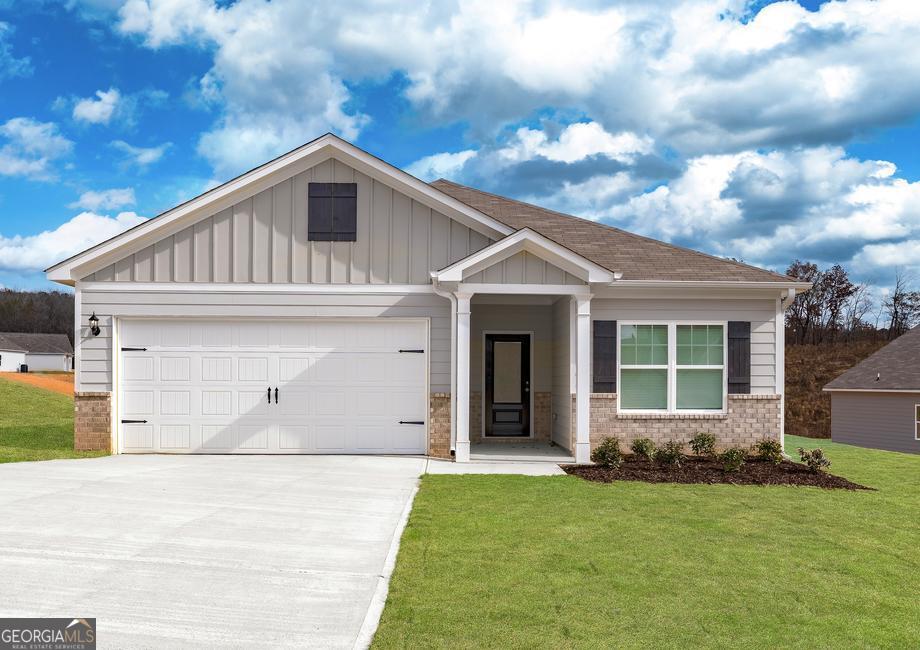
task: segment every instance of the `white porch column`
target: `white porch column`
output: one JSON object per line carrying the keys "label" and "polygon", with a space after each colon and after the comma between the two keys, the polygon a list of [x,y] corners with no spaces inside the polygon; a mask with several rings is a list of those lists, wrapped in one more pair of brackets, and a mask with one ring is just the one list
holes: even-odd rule
{"label": "white porch column", "polygon": [[468,462],[470,458],[470,431],[469,426],[470,400],[470,301],[473,293],[455,293],[457,298],[456,359],[456,425],[455,462]]}
{"label": "white porch column", "polygon": [[577,341],[576,378],[576,446],[575,453],[576,463],[590,463],[590,404],[591,382],[591,314],[590,307],[591,295],[584,297],[576,297],[576,337]]}

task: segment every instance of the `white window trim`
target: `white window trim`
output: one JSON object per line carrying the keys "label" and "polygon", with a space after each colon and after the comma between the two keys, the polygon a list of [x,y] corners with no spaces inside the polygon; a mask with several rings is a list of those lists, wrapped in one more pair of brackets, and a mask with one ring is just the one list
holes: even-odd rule
{"label": "white window trim", "polygon": [[914,421],[915,431],[915,440],[920,441],[920,415],[918,415],[918,411],[920,411],[920,404],[915,404],[914,409],[914,415],[915,423]]}
{"label": "white window trim", "polygon": [[[690,415],[711,414],[727,414],[727,360],[728,348],[727,341],[728,321],[664,320],[617,320],[617,394],[622,395],[621,371],[624,367],[621,363],[622,326],[649,325],[666,325],[668,329],[668,362],[667,366],[657,365],[626,365],[625,369],[667,369],[668,409],[622,409],[622,400],[617,398],[617,413],[627,415],[670,414]],[[711,325],[722,326],[723,336],[723,358],[721,366],[705,365],[677,365],[677,338],[676,334],[678,325]],[[722,406],[718,409],[680,409],[676,408],[677,394],[677,369],[722,370],[723,387],[722,394]]]}

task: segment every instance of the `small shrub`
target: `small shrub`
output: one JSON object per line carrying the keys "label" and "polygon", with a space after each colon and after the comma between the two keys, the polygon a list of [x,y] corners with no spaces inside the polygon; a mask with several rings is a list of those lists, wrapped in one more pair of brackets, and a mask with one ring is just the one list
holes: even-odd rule
{"label": "small shrub", "polygon": [[631,444],[631,451],[637,456],[649,461],[653,460],[655,455],[656,447],[653,441],[648,438],[636,438]]}
{"label": "small shrub", "polygon": [[761,460],[770,462],[775,464],[779,464],[783,461],[782,445],[776,440],[766,438],[756,443],[755,448],[756,456]]}
{"label": "small shrub", "polygon": [[733,473],[739,471],[745,464],[747,457],[747,452],[742,448],[735,447],[724,450],[718,457],[723,466],[724,471]]}
{"label": "small shrub", "polygon": [[818,448],[810,451],[800,447],[798,451],[801,461],[813,472],[819,472],[831,466],[831,462],[826,457],[822,449]]}
{"label": "small shrub", "polygon": [[615,437],[605,437],[601,442],[591,453],[591,460],[598,465],[605,467],[616,469],[622,464],[623,460],[619,445],[619,440]]}
{"label": "small shrub", "polygon": [[670,440],[655,450],[655,460],[661,464],[669,467],[678,468],[683,458],[683,450],[684,444],[678,441]]}
{"label": "small shrub", "polygon": [[715,449],[715,436],[708,432],[701,431],[695,434],[690,441],[690,446],[693,452],[698,456],[713,456]]}

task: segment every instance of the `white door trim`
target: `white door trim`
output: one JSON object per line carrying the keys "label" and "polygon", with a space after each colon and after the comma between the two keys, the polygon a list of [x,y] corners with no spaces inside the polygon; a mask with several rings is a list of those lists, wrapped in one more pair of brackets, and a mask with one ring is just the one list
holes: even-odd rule
{"label": "white door trim", "polygon": [[[482,335],[481,378],[481,412],[480,423],[481,439],[506,439],[531,440],[535,438],[534,423],[534,395],[535,391],[533,379],[534,375],[534,330],[483,330]],[[486,383],[485,379],[486,365],[486,337],[490,334],[529,335],[529,353],[530,357],[529,370],[530,374],[528,378],[529,388],[529,436],[487,436],[485,424]]]}

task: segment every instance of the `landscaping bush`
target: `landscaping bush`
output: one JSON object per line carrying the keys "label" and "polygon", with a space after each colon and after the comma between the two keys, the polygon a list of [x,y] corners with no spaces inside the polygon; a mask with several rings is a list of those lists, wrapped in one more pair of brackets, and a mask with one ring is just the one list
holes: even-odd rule
{"label": "landscaping bush", "polygon": [[656,447],[653,441],[648,438],[636,438],[631,444],[631,451],[637,456],[650,461],[654,459]]}
{"label": "landscaping bush", "polygon": [[619,440],[615,437],[605,437],[601,442],[591,453],[591,460],[598,465],[605,467],[616,469],[622,464],[623,460],[619,445]]}
{"label": "landscaping bush", "polygon": [[698,456],[713,456],[715,449],[715,444],[716,440],[714,435],[708,432],[701,431],[695,434],[690,441],[690,446],[693,452]]}
{"label": "landscaping bush", "polygon": [[747,453],[743,448],[733,447],[725,450],[719,455],[719,459],[723,466],[723,469],[727,472],[738,472],[745,464],[747,457]]}
{"label": "landscaping bush", "polygon": [[656,449],[654,456],[656,461],[661,464],[669,467],[678,468],[683,458],[683,449],[684,445],[682,442],[671,440]]}
{"label": "landscaping bush", "polygon": [[801,461],[813,472],[819,472],[831,466],[831,462],[826,457],[822,449],[818,448],[810,451],[800,447],[798,451]]}
{"label": "landscaping bush", "polygon": [[761,460],[771,462],[775,464],[781,463],[783,459],[782,447],[777,440],[769,439],[766,438],[756,443],[755,448],[756,456]]}

